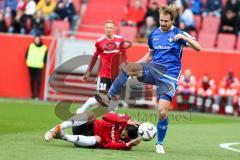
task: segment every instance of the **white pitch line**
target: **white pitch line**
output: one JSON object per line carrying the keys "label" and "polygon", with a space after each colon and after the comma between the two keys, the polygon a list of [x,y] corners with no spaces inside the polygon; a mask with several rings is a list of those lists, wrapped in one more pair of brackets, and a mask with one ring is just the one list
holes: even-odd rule
{"label": "white pitch line", "polygon": [[221,148],[233,151],[238,152],[240,153],[240,150],[238,149],[236,149],[229,146],[236,145],[240,144],[239,142],[236,143],[224,143],[219,145],[220,148],[221,146]]}

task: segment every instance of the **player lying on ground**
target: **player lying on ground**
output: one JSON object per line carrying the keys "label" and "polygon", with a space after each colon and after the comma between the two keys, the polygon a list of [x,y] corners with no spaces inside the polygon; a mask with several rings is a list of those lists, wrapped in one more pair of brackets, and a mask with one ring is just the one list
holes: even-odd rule
{"label": "player lying on ground", "polygon": [[[119,149],[130,150],[134,146],[138,145],[141,141],[141,137],[138,136],[138,129],[139,123],[132,121],[127,114],[107,113],[103,115],[102,120],[96,119],[94,114],[90,112],[86,112],[84,113],[78,114],[66,121],[56,126],[50,130],[46,132],[44,137],[47,142],[54,138],[67,141],[72,143],[79,147],[96,147],[110,149]],[[73,135],[69,135],[64,133],[64,129],[72,127]]]}
{"label": "player lying on ground", "polygon": [[[158,106],[159,120],[157,126],[158,134],[158,139],[156,147],[156,153],[165,153],[163,147],[163,143],[166,133],[168,126],[168,111],[170,104],[178,86],[178,79],[180,74],[181,68],[181,64],[182,50],[183,46],[189,46],[197,51],[201,50],[201,47],[197,41],[190,35],[182,31],[173,25],[174,20],[176,16],[177,12],[175,7],[170,5],[171,6],[161,6],[160,11],[160,27],[151,33],[148,39],[149,52],[139,61],[141,63],[130,63],[125,66],[119,74],[111,86],[107,94],[107,95],[100,94],[96,94],[95,98],[101,103],[107,106],[109,106],[110,101],[120,90],[126,82],[129,76],[137,76],[138,80],[148,84],[152,84],[157,86],[158,102]],[[150,61],[151,59],[151,63],[147,63]]]}

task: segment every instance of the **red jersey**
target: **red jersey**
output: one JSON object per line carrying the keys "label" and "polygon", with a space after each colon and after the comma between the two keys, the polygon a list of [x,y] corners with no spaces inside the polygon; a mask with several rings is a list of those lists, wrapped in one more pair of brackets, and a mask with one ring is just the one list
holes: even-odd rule
{"label": "red jersey", "polygon": [[127,125],[127,121],[131,118],[129,116],[125,114],[107,113],[103,116],[103,120],[98,120],[97,118],[94,122],[94,135],[97,135],[101,137],[101,140],[100,147],[104,148],[113,149],[128,149],[130,148],[126,146],[126,141],[124,141],[120,140],[120,135],[123,130]]}
{"label": "red jersey", "polygon": [[239,85],[239,82],[237,78],[235,77],[230,77],[226,76],[221,83],[221,86],[226,89],[237,89]]}
{"label": "red jersey", "polygon": [[188,77],[188,78],[183,75],[181,75],[179,82],[179,86],[183,86],[185,88],[195,87],[196,83],[196,80],[194,76],[192,76]]}
{"label": "red jersey", "polygon": [[[120,64],[124,61],[126,61],[126,50],[121,47],[124,42],[123,38],[121,36],[115,35],[114,34],[113,39],[107,39],[107,37],[105,35],[100,38],[99,38],[95,44],[96,49],[94,55],[95,56],[97,57],[100,56],[100,59],[101,63],[99,69],[98,76],[101,77],[114,79],[118,74],[119,71],[118,70]],[[119,56],[123,56],[121,57],[119,59]]]}
{"label": "red jersey", "polygon": [[201,88],[205,91],[209,89],[210,89],[214,90],[215,88],[215,84],[214,80],[210,79],[211,80],[205,81],[201,80],[199,84],[199,88]]}

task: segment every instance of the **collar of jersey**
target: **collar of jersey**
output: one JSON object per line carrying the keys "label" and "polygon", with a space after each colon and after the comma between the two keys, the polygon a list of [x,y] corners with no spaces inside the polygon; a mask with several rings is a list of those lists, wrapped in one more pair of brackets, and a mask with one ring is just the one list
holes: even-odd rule
{"label": "collar of jersey", "polygon": [[[167,31],[168,33],[169,31],[174,29],[174,28],[173,24],[170,29],[170,30]],[[159,29],[162,33],[163,32],[160,26]]]}

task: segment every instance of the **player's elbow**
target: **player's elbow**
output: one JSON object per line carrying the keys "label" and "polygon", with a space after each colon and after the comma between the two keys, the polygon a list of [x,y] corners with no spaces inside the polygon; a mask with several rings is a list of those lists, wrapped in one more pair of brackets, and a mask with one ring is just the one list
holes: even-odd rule
{"label": "player's elbow", "polygon": [[201,51],[202,49],[201,45],[198,43],[194,46],[194,49],[197,51]]}
{"label": "player's elbow", "polygon": [[201,51],[202,49],[202,48],[199,44],[199,48],[198,46],[197,51]]}

